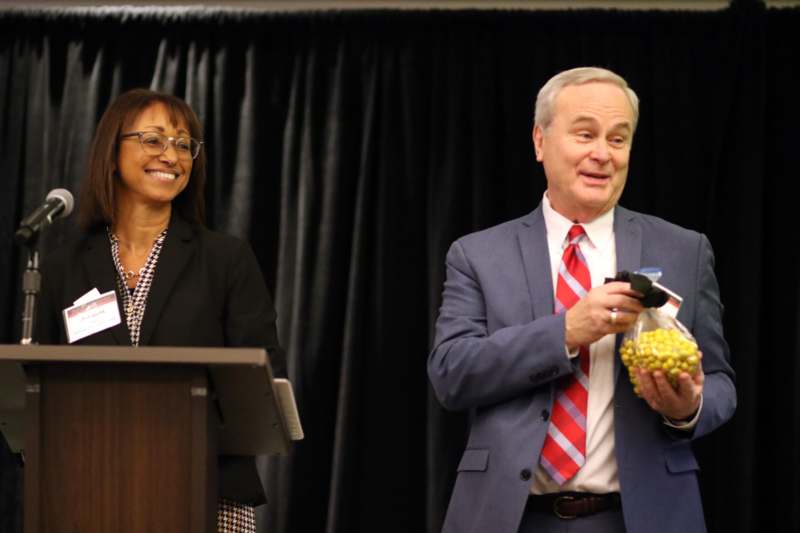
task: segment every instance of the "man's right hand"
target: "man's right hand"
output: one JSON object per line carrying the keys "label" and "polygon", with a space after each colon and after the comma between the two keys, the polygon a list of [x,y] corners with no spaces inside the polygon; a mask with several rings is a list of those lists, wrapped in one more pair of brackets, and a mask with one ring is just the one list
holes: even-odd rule
{"label": "man's right hand", "polygon": [[636,320],[643,308],[638,298],[643,296],[630,288],[630,284],[626,282],[612,282],[591,289],[585,297],[577,302],[565,314],[565,340],[567,347],[571,350],[583,345],[587,346],[608,334],[622,333],[631,327]]}

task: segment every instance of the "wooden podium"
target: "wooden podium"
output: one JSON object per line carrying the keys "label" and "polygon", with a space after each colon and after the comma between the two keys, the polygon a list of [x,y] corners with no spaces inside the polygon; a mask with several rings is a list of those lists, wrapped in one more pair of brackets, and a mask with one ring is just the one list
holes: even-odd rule
{"label": "wooden podium", "polygon": [[288,453],[290,442],[286,422],[273,389],[273,378],[267,354],[263,349],[219,348],[158,348],[0,345],[0,425],[12,450],[24,452],[24,528],[26,533],[75,533],[216,532],[217,454],[247,455]]}

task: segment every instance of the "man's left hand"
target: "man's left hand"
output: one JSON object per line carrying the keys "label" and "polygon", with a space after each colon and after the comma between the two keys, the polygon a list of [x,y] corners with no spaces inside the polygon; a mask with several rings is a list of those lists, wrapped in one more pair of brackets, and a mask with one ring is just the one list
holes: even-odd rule
{"label": "man's left hand", "polygon": [[685,372],[681,372],[678,377],[677,389],[673,387],[668,380],[666,375],[663,371],[657,370],[652,372],[644,369],[637,369],[637,374],[640,394],[652,409],[664,416],[674,421],[683,421],[691,419],[698,410],[703,389],[704,375],[701,365],[694,377]]}

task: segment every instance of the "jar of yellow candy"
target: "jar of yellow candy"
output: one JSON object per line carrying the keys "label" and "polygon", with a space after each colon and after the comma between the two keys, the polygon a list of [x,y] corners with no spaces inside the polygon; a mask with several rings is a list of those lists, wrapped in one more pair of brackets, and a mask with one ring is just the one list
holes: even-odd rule
{"label": "jar of yellow candy", "polygon": [[620,356],[626,368],[635,393],[640,396],[636,369],[640,368],[651,371],[662,370],[672,385],[677,387],[677,379],[682,371],[694,376],[697,372],[700,364],[700,357],[697,342],[685,326],[675,319],[656,309],[649,308],[644,310],[631,328],[625,333],[620,349]]}

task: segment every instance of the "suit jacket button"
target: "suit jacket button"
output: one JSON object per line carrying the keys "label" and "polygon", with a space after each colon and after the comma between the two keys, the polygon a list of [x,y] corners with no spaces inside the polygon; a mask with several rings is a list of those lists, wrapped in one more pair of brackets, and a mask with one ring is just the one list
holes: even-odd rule
{"label": "suit jacket button", "polygon": [[527,481],[530,480],[531,476],[531,471],[528,469],[523,469],[520,473],[520,477],[523,481]]}
{"label": "suit jacket button", "polygon": [[543,409],[541,413],[541,417],[543,421],[548,421],[549,417],[549,412],[547,409]]}

